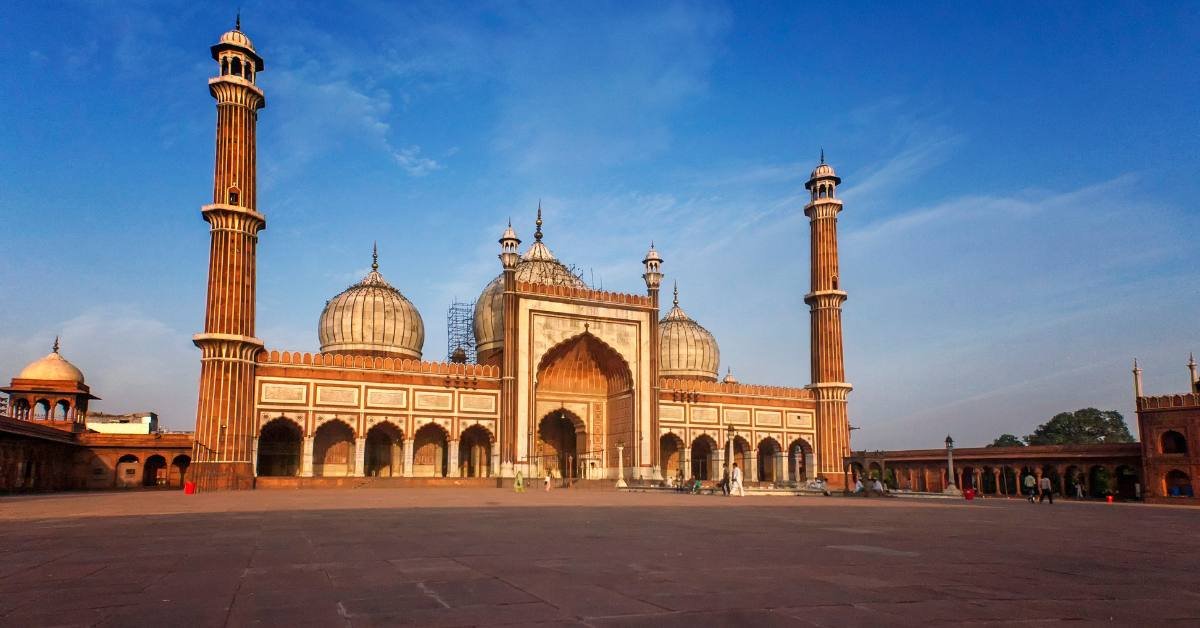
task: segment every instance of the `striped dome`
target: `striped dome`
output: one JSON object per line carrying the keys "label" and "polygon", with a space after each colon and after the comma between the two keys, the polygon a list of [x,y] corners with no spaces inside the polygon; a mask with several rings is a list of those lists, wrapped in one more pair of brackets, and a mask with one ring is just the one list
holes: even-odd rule
{"label": "striped dome", "polygon": [[327,303],[321,315],[318,330],[322,353],[332,353],[421,359],[424,340],[424,330],[422,318],[413,304],[398,290],[389,284],[378,271],[378,263],[374,261],[370,272],[359,282],[336,296]]}
{"label": "striped dome", "polygon": [[673,307],[659,322],[660,345],[659,374],[664,377],[717,381],[718,369],[720,361],[719,347],[713,335],[702,326],[693,320],[678,306],[678,290],[676,286]]}

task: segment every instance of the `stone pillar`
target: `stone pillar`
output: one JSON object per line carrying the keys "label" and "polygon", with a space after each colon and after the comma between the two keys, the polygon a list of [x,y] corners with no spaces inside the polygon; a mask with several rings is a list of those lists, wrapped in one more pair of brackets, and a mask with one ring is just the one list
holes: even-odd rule
{"label": "stone pillar", "polygon": [[779,451],[774,455],[775,473],[775,484],[781,484],[787,481],[787,457],[785,452]]}
{"label": "stone pillar", "polygon": [[447,440],[448,453],[447,457],[448,463],[448,467],[446,477],[460,477],[459,460],[459,440]]}
{"label": "stone pillar", "polygon": [[751,452],[748,451],[744,461],[744,468],[742,470],[747,481],[754,482],[759,481],[757,459],[751,459]]}
{"label": "stone pillar", "polygon": [[303,439],[303,444],[301,458],[301,464],[300,477],[313,477],[313,463],[314,437],[308,436]]}
{"label": "stone pillar", "polygon": [[390,454],[389,467],[389,477],[396,477],[401,475],[402,465],[402,443],[393,441],[389,445]]}
{"label": "stone pillar", "polygon": [[682,468],[685,481],[690,480],[693,476],[691,465],[691,460],[690,447],[685,446],[681,450],[681,468]]}
{"label": "stone pillar", "polygon": [[414,442],[412,438],[403,438],[403,477],[412,477],[413,471]]}
{"label": "stone pillar", "polygon": [[711,461],[710,480],[719,481],[723,476],[725,468],[724,461],[724,447],[715,451]]}
{"label": "stone pillar", "polygon": [[355,477],[365,477],[365,448],[366,438],[355,438],[355,452],[354,467],[352,473]]}
{"label": "stone pillar", "polygon": [[995,494],[1000,495],[1005,494],[1005,488],[1003,484],[1003,477],[1002,470],[993,468],[993,476],[994,480]]}

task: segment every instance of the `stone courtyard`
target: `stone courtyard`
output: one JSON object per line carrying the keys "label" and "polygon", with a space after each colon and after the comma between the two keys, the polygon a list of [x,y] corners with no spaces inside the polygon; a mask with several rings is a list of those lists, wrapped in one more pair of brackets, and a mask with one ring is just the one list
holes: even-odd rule
{"label": "stone courtyard", "polygon": [[1196,625],[1200,620],[1199,566],[1193,555],[1200,532],[1200,509],[1178,507],[1070,502],[1036,506],[1013,500],[962,501],[751,496],[747,498],[561,490],[520,494],[494,489],[373,489],[233,492],[187,496],[175,491],[0,497],[0,626],[127,625],[241,626],[250,625],[326,626],[518,624],[687,626],[702,625],[864,625],[1109,623],[1116,625]]}

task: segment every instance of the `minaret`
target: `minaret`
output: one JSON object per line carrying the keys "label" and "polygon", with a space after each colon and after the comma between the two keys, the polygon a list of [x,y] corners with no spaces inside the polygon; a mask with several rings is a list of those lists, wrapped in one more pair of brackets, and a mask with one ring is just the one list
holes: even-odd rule
{"label": "minaret", "polygon": [[211,242],[204,332],[192,338],[202,353],[192,478],[201,490],[254,488],[253,442],[257,432],[254,415],[254,359],[264,344],[255,337],[256,249],[258,232],[265,227],[265,217],[256,210],[256,131],[257,111],[265,106],[264,94],[254,81],[264,65],[248,37],[240,31],[240,15],[234,30],[224,33],[210,51],[220,74],[208,80],[210,94],[217,100],[216,142],[213,202],[202,207],[202,218],[210,224]]}
{"label": "minaret", "polygon": [[[520,261],[519,247],[520,241],[510,222],[499,240],[501,251],[499,255],[503,270],[503,281],[504,349],[502,356],[500,423],[498,433],[500,447],[501,477],[513,477],[515,472],[517,399],[516,378],[518,359],[516,324],[517,318],[516,269]],[[541,213],[539,204],[536,238],[541,241]]]}
{"label": "minaret", "polygon": [[1132,371],[1135,396],[1135,406],[1139,400],[1143,395],[1142,370],[1139,366],[1137,359],[1134,357]]}
{"label": "minaret", "polygon": [[843,476],[843,458],[850,454],[847,397],[853,386],[845,381],[843,351],[841,308],[848,295],[840,289],[837,244],[837,214],[842,210],[842,202],[836,198],[836,188],[840,181],[832,167],[825,163],[823,150],[820,162],[805,185],[812,196],[804,211],[810,219],[811,245],[811,289],[804,300],[810,307],[811,357],[811,389],[817,402],[816,425],[816,449],[818,472],[832,482],[839,482]]}
{"label": "minaret", "polygon": [[1194,358],[1194,354],[1189,353],[1189,361],[1187,365],[1189,370],[1189,376],[1192,392],[1200,392],[1200,378],[1198,378],[1197,369],[1197,364]]}
{"label": "minaret", "polygon": [[[653,311],[650,321],[650,363],[651,377],[650,434],[655,435],[659,434],[659,364],[660,352],[659,341],[659,293],[663,276],[661,269],[663,261],[652,241],[650,247],[643,260],[644,268],[643,278],[647,288],[647,293],[650,298]],[[659,463],[660,447],[650,447],[650,465],[652,474],[658,474],[662,471]]]}

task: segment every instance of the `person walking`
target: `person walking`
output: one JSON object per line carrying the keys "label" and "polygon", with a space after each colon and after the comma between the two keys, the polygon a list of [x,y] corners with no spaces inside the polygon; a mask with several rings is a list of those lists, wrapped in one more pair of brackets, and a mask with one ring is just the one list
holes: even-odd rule
{"label": "person walking", "polygon": [[731,483],[729,491],[731,495],[735,491],[739,494],[737,495],[744,497],[744,490],[742,480],[742,472],[737,463],[734,463],[732,469]]}
{"label": "person walking", "polygon": [[552,484],[551,471],[547,470],[545,474],[544,483],[544,492],[550,492]]}
{"label": "person walking", "polygon": [[1023,480],[1024,490],[1030,503],[1034,503],[1037,483],[1036,478],[1031,474],[1024,476]]}
{"label": "person walking", "polygon": [[525,486],[524,477],[521,471],[519,469],[516,473],[514,481],[514,492],[519,493],[525,493]]}
{"label": "person walking", "polygon": [[1052,484],[1048,476],[1043,476],[1039,482],[1039,486],[1041,494],[1040,497],[1039,502],[1049,500],[1049,504],[1053,504],[1053,497]]}

